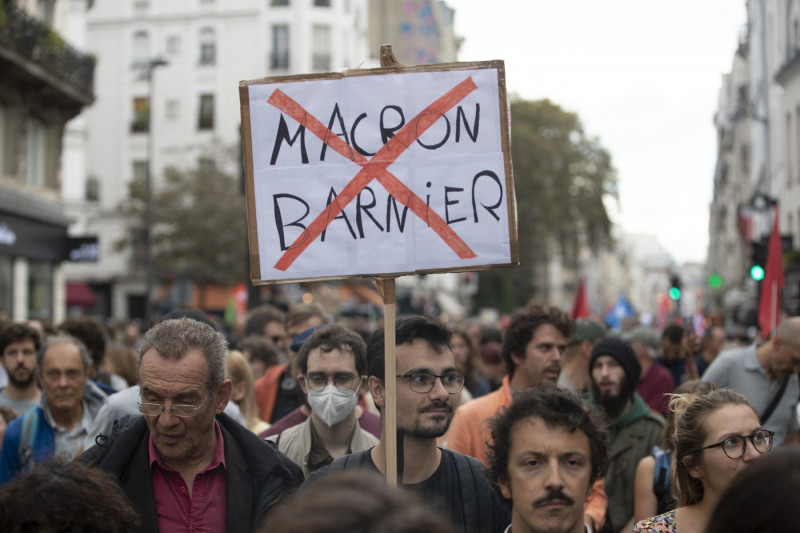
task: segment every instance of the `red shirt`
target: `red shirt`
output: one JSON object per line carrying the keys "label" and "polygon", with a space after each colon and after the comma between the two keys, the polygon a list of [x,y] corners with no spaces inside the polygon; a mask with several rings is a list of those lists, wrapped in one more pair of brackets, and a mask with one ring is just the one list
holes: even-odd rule
{"label": "red shirt", "polygon": [[648,371],[640,378],[637,391],[652,410],[666,417],[669,399],[666,394],[672,393],[675,387],[672,374],[670,371],[655,362]]}
{"label": "red shirt", "polygon": [[152,436],[149,437],[149,456],[152,482],[155,498],[159,532],[164,533],[180,532],[203,533],[218,533],[226,530],[226,469],[223,438],[219,424],[215,420],[215,427],[217,435],[217,445],[210,464],[195,477],[190,495],[186,484],[180,474],[163,463],[154,446]]}

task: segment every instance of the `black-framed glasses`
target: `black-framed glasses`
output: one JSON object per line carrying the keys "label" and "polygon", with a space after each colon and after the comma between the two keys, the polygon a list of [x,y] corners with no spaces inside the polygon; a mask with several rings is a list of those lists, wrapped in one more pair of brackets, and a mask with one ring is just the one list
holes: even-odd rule
{"label": "black-framed glasses", "polygon": [[192,417],[196,415],[198,411],[202,408],[215,389],[211,389],[200,405],[174,404],[168,408],[163,404],[144,402],[139,401],[137,404],[139,410],[143,415],[150,416],[160,416],[165,410],[169,409],[170,414],[179,417]]}
{"label": "black-framed glasses", "polygon": [[409,373],[411,374],[396,375],[397,378],[407,379],[411,390],[418,393],[428,393],[433,389],[436,379],[440,379],[443,387],[450,394],[455,394],[461,391],[464,385],[466,376],[462,374],[454,373],[439,375],[428,373]]}
{"label": "black-framed glasses", "polygon": [[353,384],[361,377],[349,372],[337,372],[332,377],[320,372],[314,372],[304,376],[306,387],[310,390],[316,392],[320,391],[331,382],[337,389],[353,391]]}
{"label": "black-framed glasses", "polygon": [[742,457],[746,451],[746,440],[749,439],[758,453],[767,453],[771,448],[774,442],[774,432],[769,430],[762,429],[757,431],[750,435],[746,436],[731,436],[718,443],[707,446],[700,449],[701,450],[709,449],[717,447],[721,447],[726,456],[732,459],[737,459]]}

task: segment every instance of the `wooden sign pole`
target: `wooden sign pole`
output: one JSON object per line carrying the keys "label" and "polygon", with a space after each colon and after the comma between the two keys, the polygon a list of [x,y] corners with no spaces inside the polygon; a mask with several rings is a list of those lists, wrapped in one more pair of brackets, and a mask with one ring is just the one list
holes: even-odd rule
{"label": "wooden sign pole", "polygon": [[[383,299],[384,308],[385,366],[384,384],[385,388],[385,403],[382,415],[385,456],[386,479],[389,486],[394,487],[398,486],[397,456],[396,405],[396,348],[395,325],[396,319],[395,278],[377,278],[375,282]],[[380,50],[381,67],[390,67],[403,68],[396,59],[392,51],[391,45],[383,44]]]}
{"label": "wooden sign pole", "polygon": [[384,440],[386,477],[389,486],[396,487],[398,483],[397,460],[396,405],[396,345],[395,328],[396,314],[395,291],[395,278],[380,278],[374,280],[377,287],[383,298],[384,306],[384,330],[385,344],[384,348],[385,358],[384,387],[385,403],[382,412],[383,436]]}

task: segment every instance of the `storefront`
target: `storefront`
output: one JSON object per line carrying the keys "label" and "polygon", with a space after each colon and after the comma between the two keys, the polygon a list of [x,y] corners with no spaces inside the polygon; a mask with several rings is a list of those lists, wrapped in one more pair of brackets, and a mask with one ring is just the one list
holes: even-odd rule
{"label": "storefront", "polygon": [[26,217],[0,210],[0,316],[16,321],[31,319],[50,320],[56,323],[64,318],[65,308],[65,292],[60,266],[65,257],[68,245],[67,230],[68,219],[52,216],[48,220]]}

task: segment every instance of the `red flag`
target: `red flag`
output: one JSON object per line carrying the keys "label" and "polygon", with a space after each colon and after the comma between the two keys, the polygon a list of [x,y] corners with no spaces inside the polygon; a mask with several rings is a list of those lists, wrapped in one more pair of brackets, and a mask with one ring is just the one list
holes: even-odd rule
{"label": "red flag", "polygon": [[762,337],[768,338],[777,325],[781,308],[780,301],[780,294],[785,284],[785,277],[778,217],[778,209],[776,205],[772,231],[769,239],[765,272],[765,276],[762,283],[758,317],[758,323],[761,330]]}
{"label": "red flag", "polygon": [[581,277],[578,289],[575,298],[571,312],[571,317],[574,319],[585,318],[589,316],[588,301],[586,293],[585,278]]}

